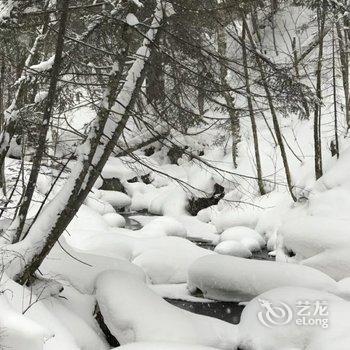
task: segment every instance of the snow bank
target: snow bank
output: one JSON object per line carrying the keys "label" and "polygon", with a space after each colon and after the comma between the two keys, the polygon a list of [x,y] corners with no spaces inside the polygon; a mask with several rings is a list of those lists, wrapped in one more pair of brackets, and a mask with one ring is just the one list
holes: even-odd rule
{"label": "snow bank", "polygon": [[321,253],[304,260],[300,263],[303,265],[312,267],[323,272],[331,277],[336,280],[340,280],[350,276],[350,247],[348,248],[327,250]]}
{"label": "snow bank", "polygon": [[302,287],[313,288],[324,291],[337,292],[338,290],[336,282],[325,274],[315,269],[305,266],[300,265],[258,260],[252,260],[220,255],[210,255],[199,259],[192,264],[189,270],[188,281],[189,291],[194,292],[199,288],[203,293],[204,297],[217,300],[228,301],[247,301],[262,293],[275,288],[285,286],[298,286]]}
{"label": "snow bank", "polygon": [[0,295],[0,313],[1,333],[0,348],[7,349],[5,348],[20,350],[42,350],[47,332],[47,331],[38,324],[13,309],[4,295]]}
{"label": "snow bank", "polygon": [[91,294],[93,291],[94,282],[96,278],[101,272],[112,269],[126,271],[142,279],[145,279],[145,275],[142,269],[135,265],[121,258],[114,257],[114,258],[106,256],[94,254],[71,247],[66,241],[64,237],[60,237],[59,244],[55,244],[55,245],[41,266],[41,272],[45,275],[64,280],[75,287],[78,290],[83,293]]}
{"label": "snow bank", "polygon": [[[83,318],[78,313],[74,312],[74,308],[68,308],[70,294],[64,294],[68,299],[59,299],[51,296],[46,290],[44,283],[41,290],[30,289],[19,285],[5,276],[3,276],[1,286],[3,295],[7,298],[13,309],[20,315],[20,319],[16,320],[16,324],[22,332],[26,332],[25,338],[20,334],[16,335],[16,342],[7,348],[19,350],[32,349],[56,350],[63,349],[77,350],[81,349],[92,350],[105,350],[108,348],[105,343],[99,336],[97,331],[92,321],[92,313],[88,317],[92,322],[88,322]],[[35,324],[40,325],[46,340],[44,347],[37,347],[40,342],[39,337],[36,341],[34,338],[38,328]],[[11,320],[8,316],[2,323],[9,326],[11,325]],[[5,309],[1,306],[1,315],[6,315]],[[25,318],[30,328],[20,321]],[[79,302],[84,300],[83,296],[79,295]],[[50,289],[50,285],[47,281],[47,289]],[[80,304],[77,301],[75,308]]]}
{"label": "snow bank", "polygon": [[[240,347],[246,349],[273,350],[304,350],[327,350],[331,349],[338,350],[345,350],[349,348],[349,338],[350,324],[349,319],[350,307],[350,303],[342,299],[331,294],[311,289],[290,287],[285,287],[272,290],[261,295],[251,301],[244,309],[241,317],[241,321],[239,325],[239,339]],[[310,302],[310,308],[304,309],[304,314],[310,312],[311,314],[304,317],[303,325],[298,325],[297,319],[302,318],[300,314],[301,310],[300,303]],[[323,302],[326,306],[325,312],[328,314],[322,316],[317,311],[317,304]],[[311,326],[308,322],[316,318],[321,320],[319,324]],[[322,327],[321,322],[327,323],[327,327]],[[271,307],[272,312],[268,312],[269,308],[268,303]],[[277,312],[283,310],[285,313],[283,317],[282,312]],[[272,324],[271,320],[277,324]],[[265,322],[267,326],[262,323]]]}
{"label": "snow bank", "polygon": [[297,260],[302,260],[323,252],[328,249],[336,249],[343,248],[348,246],[350,249],[350,243],[349,239],[350,235],[350,228],[348,224],[348,221],[323,217],[305,216],[303,217],[293,218],[285,222],[279,230],[280,242],[280,249],[295,252]]}
{"label": "snow bank", "polygon": [[96,281],[96,297],[106,324],[111,332],[118,340],[122,344],[137,342],[175,342],[211,346],[221,349],[233,349],[236,345],[236,326],[227,323],[213,318],[194,314],[172,306],[151,290],[141,281],[125,273],[105,272],[100,275]]}

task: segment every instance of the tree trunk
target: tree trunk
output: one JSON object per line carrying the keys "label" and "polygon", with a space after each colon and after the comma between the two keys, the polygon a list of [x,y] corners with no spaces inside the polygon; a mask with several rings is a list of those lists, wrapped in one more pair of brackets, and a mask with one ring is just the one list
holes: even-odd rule
{"label": "tree trunk", "polygon": [[317,180],[322,176],[323,172],[322,159],[322,150],[321,127],[321,118],[322,110],[321,106],[322,100],[322,76],[323,54],[323,49],[325,25],[325,19],[326,13],[324,9],[319,6],[318,10],[318,14],[319,36],[322,38],[319,43],[319,49],[316,76],[317,81],[316,86],[316,96],[318,100],[315,104],[314,113],[314,142],[315,164],[315,176]]}
{"label": "tree trunk", "polygon": [[220,68],[220,80],[221,88],[224,92],[222,94],[225,100],[230,120],[230,124],[232,141],[232,157],[234,168],[237,168],[238,149],[238,145],[240,141],[240,123],[239,119],[238,114],[235,108],[235,103],[230,93],[230,87],[227,81],[227,75],[228,71],[226,65],[225,59],[227,51],[227,44],[225,28],[224,28],[219,24],[217,31],[217,36],[218,52],[220,56],[219,60]]}
{"label": "tree trunk", "polygon": [[[12,258],[15,278],[22,284],[29,282],[36,271],[75,215],[89,193],[117,143],[124,129],[142,86],[145,77],[146,69],[152,55],[153,48],[158,41],[161,32],[159,29],[164,20],[165,13],[161,0],[158,0],[152,24],[144,39],[142,47],[138,50],[142,55],[138,55],[128,72],[126,77],[121,74],[123,68],[113,69],[95,122],[85,142],[78,150],[78,159],[70,177],[59,193],[47,206],[32,227],[24,240],[9,247],[9,251],[21,252],[21,262],[25,261],[25,266],[17,266]],[[119,86],[121,79],[125,80],[120,89]],[[124,52],[125,59],[129,56],[129,52]]]}
{"label": "tree trunk", "polygon": [[242,52],[243,58],[244,72],[246,88],[246,95],[248,106],[251,123],[252,130],[254,143],[255,156],[257,173],[257,181],[260,193],[262,195],[266,194],[264,187],[261,163],[259,147],[259,143],[257,131],[257,127],[255,117],[253,105],[251,94],[250,81],[248,64],[246,42],[246,28],[245,23],[243,23],[242,40],[241,38],[242,46]]}
{"label": "tree trunk", "polygon": [[[274,105],[271,93],[267,81],[265,69],[263,64],[259,55],[256,56],[258,67],[261,77],[263,86],[265,91],[269,106],[272,117],[273,123],[274,128],[278,144],[280,148],[281,155],[283,162],[287,183],[288,188],[293,201],[297,202],[297,200],[293,192],[293,187],[289,165],[280,128],[278,119]],[[244,15],[242,15],[242,19],[246,29],[249,39],[254,51],[257,51],[257,47],[250,31]],[[258,29],[255,22],[254,17],[252,17],[254,28],[258,34]]]}
{"label": "tree trunk", "polygon": [[40,130],[38,136],[36,151],[34,157],[31,171],[27,186],[23,197],[24,199],[19,210],[18,217],[19,215],[19,221],[14,239],[14,243],[19,242],[23,230],[29,208],[35,189],[42,161],[46,146],[46,140],[54,107],[54,103],[56,98],[56,92],[62,63],[62,59],[68,15],[69,0],[62,0],[61,15],[58,34],[54,61],[51,72],[50,83],[48,94],[45,104]]}

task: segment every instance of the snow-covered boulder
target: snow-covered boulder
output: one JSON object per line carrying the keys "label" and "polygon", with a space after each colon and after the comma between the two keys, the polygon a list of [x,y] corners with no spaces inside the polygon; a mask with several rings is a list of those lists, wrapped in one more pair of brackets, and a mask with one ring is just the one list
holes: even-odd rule
{"label": "snow-covered boulder", "polygon": [[126,194],[122,192],[106,190],[99,190],[98,194],[99,194],[101,200],[108,203],[114,207],[114,208],[119,209],[127,207],[131,205],[131,198]]}
{"label": "snow-covered boulder", "polygon": [[248,227],[242,226],[237,226],[225,230],[220,237],[220,242],[229,241],[233,241],[241,243],[245,248],[251,251],[257,251],[261,249],[266,244],[265,241],[259,233],[252,229]]}
{"label": "snow-covered boulder", "polygon": [[163,217],[158,217],[153,220],[144,226],[140,231],[140,236],[147,237],[175,236],[182,237],[187,237],[187,231],[183,224],[182,224],[176,219],[169,216],[161,216]]}
{"label": "snow-covered boulder", "polygon": [[174,342],[215,347],[219,349],[232,349],[236,347],[237,333],[237,327],[223,321],[205,316],[199,315],[176,308],[167,302],[151,290],[140,280],[134,278],[126,273],[109,271],[101,274],[96,281],[96,298],[105,322],[110,331],[122,345],[135,342]]}
{"label": "snow-covered boulder", "polygon": [[125,218],[121,215],[117,213],[108,213],[104,215],[103,214],[103,219],[107,222],[109,226],[114,227],[124,227],[126,223],[126,222]]}
{"label": "snow-covered boulder", "polygon": [[188,278],[188,286],[190,291],[194,292],[199,288],[203,293],[204,297],[211,299],[226,301],[248,301],[260,294],[275,288],[285,286],[293,286],[313,288],[323,291],[338,292],[337,284],[334,280],[320,271],[306,266],[277,262],[246,259],[221,255],[210,255],[201,258],[196,261],[190,266]]}
{"label": "snow-covered boulder", "polygon": [[251,250],[249,250],[246,246],[239,242],[235,241],[223,241],[216,246],[214,250],[216,253],[224,255],[229,255],[244,258],[250,258],[252,255]]}
{"label": "snow-covered boulder", "polygon": [[146,274],[150,282],[154,284],[175,283],[183,283],[187,281],[188,268],[196,259],[209,254],[213,254],[212,252],[202,248],[184,238],[167,236],[159,237],[141,238],[139,233],[135,236],[135,231],[120,229],[115,229],[114,233],[105,233],[97,232],[83,240],[81,244],[86,251],[95,255],[101,255],[101,259],[107,257],[115,259],[117,258],[127,260],[142,268]]}
{"label": "snow-covered boulder", "polygon": [[[291,287],[284,287],[275,289],[258,296],[247,305],[243,311],[239,328],[239,338],[240,348],[245,349],[274,350],[327,350],[331,349],[344,350],[349,348],[350,321],[348,316],[350,312],[350,303],[332,294],[311,289]],[[303,304],[307,306],[302,309]]]}

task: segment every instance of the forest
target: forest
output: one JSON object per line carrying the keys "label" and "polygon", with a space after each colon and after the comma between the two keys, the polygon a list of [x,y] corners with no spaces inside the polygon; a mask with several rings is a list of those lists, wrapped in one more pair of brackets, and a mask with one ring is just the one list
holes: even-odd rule
{"label": "forest", "polygon": [[350,0],[0,0],[0,348],[20,350],[220,350],[350,350],[350,63]]}

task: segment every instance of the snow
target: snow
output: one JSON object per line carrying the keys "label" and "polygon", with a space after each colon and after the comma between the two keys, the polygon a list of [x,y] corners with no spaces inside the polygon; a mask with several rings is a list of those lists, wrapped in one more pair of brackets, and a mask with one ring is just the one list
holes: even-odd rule
{"label": "snow", "polygon": [[[330,349],[343,350],[348,349],[350,325],[348,317],[350,309],[350,303],[334,295],[320,291],[311,289],[290,287],[285,287],[269,291],[260,295],[249,303],[243,311],[239,328],[239,343],[242,348],[265,350],[281,350],[294,349],[299,350],[303,349],[308,350],[326,350]],[[327,315],[323,316],[329,326],[326,328],[319,326],[297,325],[297,320],[300,311],[299,302],[310,302],[310,312],[314,312],[315,308],[314,304],[322,301],[327,303]],[[264,313],[264,309],[261,305],[261,301],[266,301],[271,303],[272,307],[283,307],[283,302],[290,308],[291,320],[285,325],[277,323],[288,320],[286,318],[272,318],[278,325],[268,327],[259,321],[258,317],[259,313]],[[306,322],[313,317],[312,313],[310,316],[306,316]]]}
{"label": "snow", "polygon": [[126,17],[126,21],[129,26],[135,26],[139,24],[139,21],[135,15],[131,13],[129,13]]}
{"label": "snow", "polygon": [[93,294],[94,281],[101,272],[112,269],[127,271],[145,280],[145,275],[142,269],[135,265],[121,258],[111,257],[101,255],[97,255],[71,247],[62,236],[59,243],[54,246],[47,258],[43,262],[41,270],[44,276],[49,276],[63,280],[73,286],[82,293],[89,294]]}
{"label": "snow", "polygon": [[[220,239],[221,242],[229,241],[233,241],[238,243],[242,245],[247,251],[247,249],[251,252],[258,251],[265,246],[265,242],[261,235],[254,230],[247,227],[241,226],[238,226],[227,229],[221,234]],[[242,254],[246,254],[243,249]],[[228,245],[225,246],[228,247]]]}
{"label": "snow", "polygon": [[169,304],[147,287],[141,280],[133,278],[124,273],[104,272],[96,281],[96,298],[105,322],[112,333],[122,345],[135,342],[174,342],[210,346],[220,349],[231,349],[235,347],[237,334],[235,326],[219,320],[204,316],[194,314],[177,308]]}
{"label": "snow", "polygon": [[[1,315],[6,316],[5,324],[11,327],[12,320],[15,321],[15,329],[19,329],[20,333],[16,332],[15,339],[12,338],[12,331],[5,332],[10,336],[1,340],[1,345],[8,344],[9,348],[22,350],[26,349],[35,350],[39,349],[48,350],[68,349],[75,350],[82,348],[89,350],[106,350],[107,348],[104,341],[100,337],[93,326],[65,306],[65,303],[59,299],[43,294],[34,294],[34,291],[26,287],[21,286],[9,279],[4,274],[1,285],[3,298],[7,298],[13,310],[11,315],[7,315],[6,308],[3,304],[1,307]],[[17,319],[13,318],[16,311]],[[85,300],[80,295],[80,301]],[[75,303],[76,307],[80,303]]]}
{"label": "snow", "polygon": [[2,21],[10,17],[12,11],[17,4],[17,2],[12,0],[7,0],[6,2],[4,1],[3,0],[0,4],[0,21]]}
{"label": "snow", "polygon": [[230,255],[243,258],[249,258],[252,256],[252,252],[243,244],[239,242],[235,241],[227,240],[229,241],[224,241],[220,243],[215,247],[214,251],[219,254],[226,255]]}
{"label": "snow", "polygon": [[190,266],[188,276],[188,288],[193,293],[198,289],[202,292],[204,297],[216,300],[241,302],[250,300],[258,295],[274,288],[285,286],[291,286],[311,288],[334,293],[338,292],[337,283],[331,278],[325,274],[317,270],[310,267],[300,265],[276,262],[257,260],[253,260],[215,254],[206,256],[197,260]]}
{"label": "snow", "polygon": [[45,339],[45,335],[46,331],[39,325],[35,322],[29,319],[13,309],[4,295],[0,295],[0,304],[1,314],[0,318],[2,335],[1,340],[1,347],[6,348],[14,348],[17,350],[42,350]]}
{"label": "snow", "polygon": [[99,199],[103,201],[108,203],[117,209],[125,208],[131,205],[131,200],[129,196],[124,193],[116,191],[99,190],[98,193]]}
{"label": "snow", "polygon": [[180,283],[176,284],[163,284],[153,285],[149,284],[148,287],[156,293],[162,297],[165,298],[180,300],[194,302],[213,302],[212,300],[199,297],[192,296],[189,291],[186,283]]}
{"label": "snow", "polygon": [[103,215],[103,219],[107,222],[109,226],[114,227],[125,227],[126,221],[123,216],[117,213],[108,213]]}
{"label": "snow", "polygon": [[335,249],[325,250],[324,252],[317,254],[302,261],[301,262],[302,265],[311,267],[319,270],[330,276],[336,280],[340,280],[350,276],[350,248],[341,248],[339,249]]}
{"label": "snow", "polygon": [[134,343],[122,346],[117,348],[117,349],[124,350],[214,350],[214,348],[210,347],[198,346],[178,343],[172,343],[166,342],[168,343],[158,342],[154,343],[146,342],[137,342],[139,343]]}

